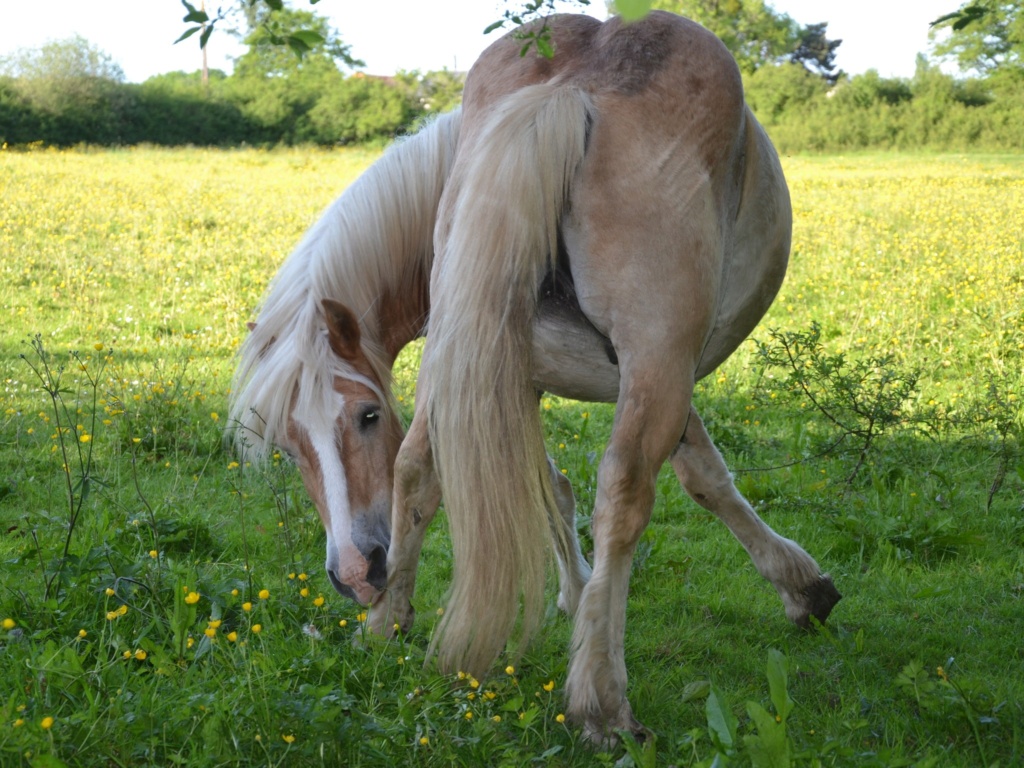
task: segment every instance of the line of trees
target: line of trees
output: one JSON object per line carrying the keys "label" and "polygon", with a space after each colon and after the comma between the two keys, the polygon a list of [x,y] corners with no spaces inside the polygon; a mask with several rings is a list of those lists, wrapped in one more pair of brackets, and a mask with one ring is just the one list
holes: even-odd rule
{"label": "line of trees", "polygon": [[[934,62],[919,54],[912,78],[884,78],[873,70],[851,77],[835,68],[835,57],[842,41],[827,38],[827,22],[801,25],[786,14],[776,12],[762,0],[653,0],[652,6],[689,16],[716,33],[733,52],[743,74],[748,102],[782,152],[876,149],[909,149],[1018,151],[1024,147],[1024,0],[970,0],[935,26],[932,34]],[[954,60],[961,68],[957,78],[944,72],[936,61]]]}
{"label": "line of trees", "polygon": [[[237,61],[230,77],[221,71],[162,74],[138,84],[126,83],[121,68],[106,54],[81,37],[50,43],[37,50],[25,50],[0,61],[0,143],[21,144],[36,142],[63,146],[81,143],[109,145],[149,143],[168,145],[213,145],[340,144],[385,139],[395,136],[427,113],[449,109],[461,100],[462,75],[445,70],[427,73],[411,72],[383,78],[345,71],[360,65],[325,19],[305,10],[261,8],[263,14],[273,14],[271,19],[251,19],[246,52]],[[318,40],[301,58],[270,38],[290,31],[316,31]]]}
{"label": "line of trees", "polygon": [[[247,4],[248,51],[236,61],[233,75],[172,72],[130,85],[111,58],[79,37],[0,60],[0,141],[18,145],[39,141],[54,145],[139,143],[216,145],[335,144],[387,139],[405,130],[426,113],[452,108],[461,98],[462,76],[454,72],[402,73],[392,78],[377,78],[350,71],[360,65],[327,21],[308,10],[275,9],[277,3]],[[835,68],[835,56],[842,41],[829,39],[827,22],[802,25],[760,0],[652,0],[653,6],[694,18],[717,34],[734,53],[745,80],[748,101],[782,152],[902,148],[1020,150],[1024,145],[1024,0],[970,0],[936,26],[932,56],[959,64],[961,75],[954,77],[921,54],[913,78],[884,78],[874,71],[851,77]],[[301,59],[279,41],[294,38],[312,43]]]}

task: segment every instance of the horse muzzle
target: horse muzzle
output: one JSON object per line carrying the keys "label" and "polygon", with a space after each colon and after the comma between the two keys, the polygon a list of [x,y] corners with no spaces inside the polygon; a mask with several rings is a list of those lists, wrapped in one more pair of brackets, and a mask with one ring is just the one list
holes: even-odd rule
{"label": "horse muzzle", "polygon": [[371,605],[384,590],[387,583],[387,548],[379,544],[372,547],[366,554],[360,553],[360,559],[365,562],[364,576],[352,577],[352,569],[346,569],[345,574],[328,560],[326,568],[329,581],[338,593],[364,606]]}

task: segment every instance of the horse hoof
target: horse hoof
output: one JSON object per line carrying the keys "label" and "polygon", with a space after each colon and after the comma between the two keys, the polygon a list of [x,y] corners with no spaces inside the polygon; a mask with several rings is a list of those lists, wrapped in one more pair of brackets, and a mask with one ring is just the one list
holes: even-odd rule
{"label": "horse hoof", "polygon": [[821,625],[825,623],[832,610],[842,597],[836,588],[830,575],[826,573],[821,576],[804,590],[802,594],[806,605],[805,614],[796,622],[801,628],[810,629],[814,626],[811,620],[812,615]]}
{"label": "horse hoof", "polygon": [[628,734],[639,745],[645,745],[649,740],[652,744],[655,738],[654,733],[647,728],[634,717],[629,703],[625,702],[617,716],[608,721],[603,721],[592,717],[586,719],[583,725],[583,733],[585,737],[594,747],[602,749],[612,749],[618,746],[623,736]]}

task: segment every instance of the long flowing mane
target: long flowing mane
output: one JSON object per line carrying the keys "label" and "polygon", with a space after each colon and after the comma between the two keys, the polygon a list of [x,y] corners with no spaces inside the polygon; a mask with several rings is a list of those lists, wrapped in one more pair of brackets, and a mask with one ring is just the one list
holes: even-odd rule
{"label": "long flowing mane", "polygon": [[276,273],[269,288],[253,328],[241,346],[231,390],[229,432],[239,453],[255,462],[266,457],[279,437],[286,433],[289,415],[293,408],[312,421],[334,418],[328,404],[334,376],[340,375],[381,389],[329,351],[321,302],[326,297],[342,302],[360,319],[363,349],[383,390],[378,392],[383,402],[390,403],[391,360],[385,350],[380,303],[383,296],[406,297],[421,281],[425,286],[433,255],[432,239],[438,204],[454,158],[461,116],[457,110],[433,120],[415,134],[395,144],[327,209]]}

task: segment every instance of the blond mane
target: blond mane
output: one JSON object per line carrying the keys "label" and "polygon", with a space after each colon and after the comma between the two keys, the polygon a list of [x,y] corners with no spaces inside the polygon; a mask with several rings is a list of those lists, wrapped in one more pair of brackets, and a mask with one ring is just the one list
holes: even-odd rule
{"label": "blond mane", "polygon": [[[254,327],[241,346],[231,389],[228,435],[241,455],[254,462],[264,459],[287,432],[288,420],[293,408],[309,423],[334,419],[329,400],[335,375],[369,384],[390,408],[391,360],[384,349],[379,302],[383,293],[403,297],[423,274],[429,274],[433,256],[432,238],[438,203],[453,161],[460,122],[459,110],[437,117],[415,134],[396,143],[327,209],[283,264],[269,286]],[[329,350],[321,301],[327,297],[342,302],[360,319],[362,347],[381,387],[364,377]]]}

